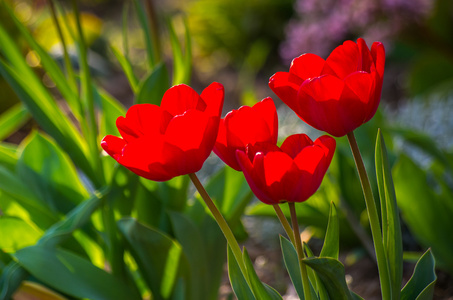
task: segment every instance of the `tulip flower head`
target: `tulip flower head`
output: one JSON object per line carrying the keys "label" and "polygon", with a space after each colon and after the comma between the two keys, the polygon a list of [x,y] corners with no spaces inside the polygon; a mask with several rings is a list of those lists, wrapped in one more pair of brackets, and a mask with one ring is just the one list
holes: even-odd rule
{"label": "tulip flower head", "polygon": [[240,150],[245,151],[246,145],[249,144],[253,145],[259,142],[267,142],[276,144],[278,136],[278,119],[275,104],[271,98],[266,98],[251,107],[247,106],[243,106],[237,110],[230,111],[220,122],[218,136],[213,151],[229,166],[238,171],[242,171],[236,159],[236,150]]}
{"label": "tulip flower head", "polygon": [[360,38],[357,42],[347,41],[333,51],[326,60],[314,54],[303,54],[292,61],[289,72],[278,72],[270,78],[269,85],[282,101],[286,104],[305,122],[315,128],[337,137],[343,136],[369,121],[374,115],[379,105],[383,80],[385,59],[385,52],[383,44],[379,42],[372,43],[371,52],[364,40]]}
{"label": "tulip flower head", "polygon": [[127,111],[126,116],[117,118],[116,124],[122,138],[109,135],[104,138],[101,143],[102,148],[119,163],[138,175],[154,181],[165,181],[177,176],[193,173],[199,171],[212,150],[216,140],[224,98],[224,90],[222,85],[218,83],[212,83],[199,95],[190,87],[184,84],[175,86],[169,89],[164,95],[160,106],[149,104],[142,104],[134,105]]}
{"label": "tulip flower head", "polygon": [[245,151],[237,150],[236,154],[239,164],[250,187],[258,199],[267,204],[276,204],[286,202],[303,202],[313,195],[319,187],[332,159],[336,146],[335,139],[326,135],[319,138],[313,142],[306,134],[296,134],[288,137],[280,147],[270,143],[258,143],[254,145],[248,145]]}

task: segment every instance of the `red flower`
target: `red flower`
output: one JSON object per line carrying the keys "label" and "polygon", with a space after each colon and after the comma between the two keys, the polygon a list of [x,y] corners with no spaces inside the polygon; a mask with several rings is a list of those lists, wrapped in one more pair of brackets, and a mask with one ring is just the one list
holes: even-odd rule
{"label": "red flower", "polygon": [[230,112],[220,121],[219,130],[216,143],[213,150],[226,164],[237,171],[242,171],[236,159],[236,150],[245,150],[246,144],[254,144],[258,142],[267,142],[276,144],[278,136],[278,119],[275,105],[271,98],[266,98],[251,107],[245,106]]}
{"label": "red flower", "polygon": [[335,139],[326,135],[319,138],[313,142],[306,134],[296,134],[288,137],[284,142],[280,148],[274,144],[268,143],[259,143],[254,146],[247,146],[246,151],[237,150],[237,158],[247,181],[252,190],[258,199],[267,204],[276,204],[284,202],[301,202],[307,200],[319,187],[332,159],[336,145]]}
{"label": "red flower", "polygon": [[211,152],[216,140],[224,96],[224,90],[222,85],[218,83],[212,83],[199,95],[190,87],[186,85],[178,85],[171,88],[164,94],[160,107],[152,104],[143,104],[133,105],[128,111],[125,118],[121,116],[115,121],[122,138],[109,135],[104,138],[101,143],[102,148],[119,163],[140,176],[155,181],[165,181],[177,176],[196,172],[200,170],[204,162]]}
{"label": "red flower", "polygon": [[363,39],[358,39],[357,43],[348,40],[335,49],[326,60],[314,54],[304,54],[294,59],[288,72],[278,72],[271,77],[269,83],[270,88],[304,121],[313,127],[337,137],[343,136],[352,131],[372,118],[377,110],[380,100],[385,60],[385,52],[383,44],[379,42],[372,43],[371,52]]}

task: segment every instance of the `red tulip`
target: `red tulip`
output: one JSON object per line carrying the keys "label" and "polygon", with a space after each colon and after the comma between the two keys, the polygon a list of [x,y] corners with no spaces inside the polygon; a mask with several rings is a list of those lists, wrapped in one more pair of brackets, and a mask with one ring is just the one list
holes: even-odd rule
{"label": "red tulip", "polygon": [[384,71],[385,53],[383,44],[379,42],[372,43],[371,52],[363,39],[358,39],[357,43],[348,40],[335,49],[326,60],[314,54],[304,54],[294,59],[288,72],[278,72],[271,77],[269,83],[270,88],[304,121],[313,127],[337,137],[343,136],[370,120],[374,115],[378,107],[380,100]]}
{"label": "red tulip", "polygon": [[216,143],[213,150],[226,164],[237,171],[242,171],[236,159],[236,150],[245,150],[246,145],[250,144],[254,145],[258,142],[268,142],[276,144],[278,136],[278,120],[276,108],[271,98],[266,98],[251,107],[247,106],[243,106],[237,110],[230,111],[220,122],[219,131]]}
{"label": "red tulip", "polygon": [[102,148],[119,163],[138,175],[154,181],[165,181],[177,176],[196,172],[200,170],[204,162],[211,152],[216,140],[224,98],[224,90],[222,85],[218,83],[212,83],[199,95],[190,87],[186,85],[178,85],[169,89],[164,95],[160,106],[149,104],[143,104],[133,105],[128,111],[125,118],[121,116],[115,121],[122,138],[109,135],[104,138],[101,143]]}
{"label": "red tulip", "polygon": [[267,204],[276,204],[284,202],[301,202],[307,200],[310,196],[314,194],[319,187],[332,159],[336,146],[335,139],[326,135],[319,138],[313,142],[306,134],[296,134],[288,137],[280,147],[270,143],[258,143],[254,146],[250,145],[246,147],[246,151],[237,150],[237,158],[246,179],[252,190],[258,199]]}

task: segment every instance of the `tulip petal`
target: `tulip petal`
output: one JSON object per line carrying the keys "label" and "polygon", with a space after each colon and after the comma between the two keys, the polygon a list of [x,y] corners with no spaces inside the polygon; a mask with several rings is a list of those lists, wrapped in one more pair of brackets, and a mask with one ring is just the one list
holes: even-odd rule
{"label": "tulip petal", "polygon": [[224,101],[224,88],[222,84],[214,82],[207,87],[202,91],[201,97],[207,105],[206,113],[216,116],[220,117]]}
{"label": "tulip petal", "polygon": [[164,110],[168,111],[172,116],[181,115],[186,111],[192,109],[203,111],[206,109],[206,104],[196,91],[190,87],[184,84],[180,84],[172,87],[166,91],[163,97],[160,107]]}
{"label": "tulip petal", "polygon": [[365,106],[354,92],[345,85],[343,81],[331,75],[324,75],[324,76],[308,80],[301,86],[298,95],[298,106],[296,112],[303,120],[315,128],[319,130],[325,131],[335,136],[340,137],[355,129],[363,123],[365,111]]}
{"label": "tulip petal", "polygon": [[[241,168],[238,163],[236,157],[236,149],[228,147],[226,135],[227,134],[227,130],[225,126],[225,119],[220,120],[218,133],[216,142],[213,149],[214,153],[226,164],[237,171],[241,171]],[[245,147],[240,149],[245,151]]]}
{"label": "tulip petal", "polygon": [[303,80],[295,75],[285,72],[278,72],[272,76],[269,81],[269,86],[274,93],[286,104],[292,109],[295,105],[297,101],[297,93],[301,84],[303,83]]}
{"label": "tulip petal", "polygon": [[138,104],[130,107],[126,114],[126,117],[119,117],[116,122],[117,127],[122,137],[128,142],[141,137],[146,134],[150,135],[161,134],[163,133],[171,117],[167,112],[163,112],[158,106],[150,104]]}
{"label": "tulip petal", "polygon": [[360,56],[360,63],[359,70],[362,71],[369,73],[373,70],[375,70],[375,64],[369,49],[365,42],[361,37],[357,41],[357,45],[359,50]]}
{"label": "tulip petal", "polygon": [[275,204],[279,203],[269,196],[266,185],[264,179],[264,164],[263,162],[264,158],[264,154],[258,153],[254,156],[253,161],[253,165],[247,154],[243,151],[238,150],[236,153],[237,160],[243,172],[244,176],[252,191],[258,199],[267,204]]}
{"label": "tulip petal", "polygon": [[101,142],[101,146],[104,150],[105,151],[116,160],[118,161],[118,159],[121,155],[124,147],[126,145],[126,141],[124,139],[114,136],[110,135],[106,135]]}
{"label": "tulip petal", "polygon": [[[150,178],[154,178],[149,171],[149,166],[153,164],[162,164],[162,157],[163,141],[162,136],[156,136],[152,138],[146,136],[127,143],[124,147],[121,155],[117,161],[124,166],[140,176],[150,179]],[[166,170],[162,170],[159,172],[167,174]]]}
{"label": "tulip petal", "polygon": [[185,114],[174,117],[169,124],[164,139],[163,160],[170,170],[177,170],[178,175],[186,174],[196,172],[200,170],[204,162],[209,155],[215,143],[219,124],[219,119],[196,110],[188,110]]}
{"label": "tulip petal", "polygon": [[248,143],[253,144],[257,142],[266,141],[270,140],[272,137],[269,127],[265,120],[259,115],[255,113],[251,107],[243,106],[237,111],[229,113],[225,118],[225,125],[227,129],[226,135],[227,139],[227,143],[229,147],[244,149]]}
{"label": "tulip petal", "polygon": [[268,192],[271,198],[279,202],[284,201],[288,201],[288,192],[293,189],[295,184],[297,180],[297,175],[293,172],[298,170],[294,168],[294,161],[286,153],[282,152],[270,152],[264,156],[264,174],[266,186],[268,187]]}
{"label": "tulip petal", "polygon": [[271,97],[267,97],[259,102],[253,106],[253,110],[254,110],[256,114],[260,115],[262,119],[266,121],[269,129],[270,135],[269,139],[263,140],[261,141],[268,141],[273,143],[277,143],[278,137],[278,117],[276,108],[274,103]]}
{"label": "tulip petal", "polygon": [[361,58],[357,44],[352,41],[345,41],[343,44],[335,48],[326,60],[326,64],[328,67],[323,72],[323,74],[330,74],[342,79],[350,74],[361,70]]}
{"label": "tulip petal", "polygon": [[351,75],[347,76],[344,80],[345,85],[354,93],[361,102],[367,105],[372,99],[374,88],[374,76],[375,72],[371,74],[362,71],[360,72],[352,73]]}
{"label": "tulip petal", "polygon": [[286,138],[280,148],[284,152],[294,159],[305,147],[313,145],[313,143],[311,139],[305,134],[295,134]]}
{"label": "tulip petal", "polygon": [[314,144],[322,148],[326,157],[329,166],[335,152],[336,146],[336,140],[333,138],[327,135],[323,135],[314,141]]}
{"label": "tulip petal", "polygon": [[289,72],[290,73],[295,75],[301,79],[304,80],[322,75],[322,72],[325,66],[325,60],[317,55],[309,53],[306,53],[294,59],[291,64]]}
{"label": "tulip petal", "polygon": [[384,45],[380,42],[375,42],[372,44],[371,51],[371,55],[374,61],[376,69],[382,81],[383,76],[384,76],[385,56],[385,50]]}

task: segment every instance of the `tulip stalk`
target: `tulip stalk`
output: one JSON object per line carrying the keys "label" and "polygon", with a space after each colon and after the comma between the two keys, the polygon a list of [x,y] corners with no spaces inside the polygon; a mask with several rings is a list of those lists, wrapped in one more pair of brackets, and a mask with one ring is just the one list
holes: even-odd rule
{"label": "tulip stalk", "polygon": [[298,257],[299,264],[301,273],[304,295],[305,300],[311,300],[310,286],[307,269],[306,265],[302,262],[305,257],[302,246],[298,223],[297,218],[296,210],[294,202],[288,202],[289,207],[291,215],[292,222],[296,249]]}
{"label": "tulip stalk", "polygon": [[276,213],[278,218],[284,229],[292,244],[295,245],[295,243],[294,234],[290,224],[289,223],[278,204],[274,204],[273,207]]}
{"label": "tulip stalk", "polygon": [[247,282],[249,282],[246,270],[246,267],[243,260],[242,252],[236,239],[225,219],[214,203],[201,183],[195,173],[190,173],[188,175],[204,201],[217,223],[225,237],[241,270],[242,273]]}
{"label": "tulip stalk", "polygon": [[380,280],[382,296],[383,299],[391,299],[391,285],[389,268],[383,244],[380,224],[376,206],[370,183],[360,152],[353,132],[351,130],[347,135],[350,146],[358,172],[364,196],[373,239],[376,255]]}

